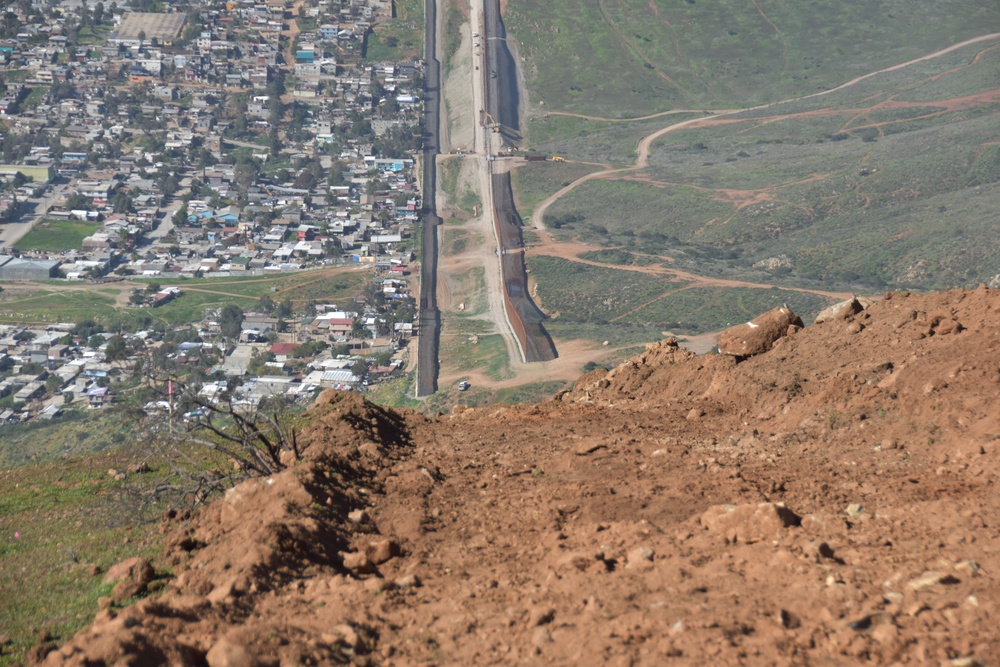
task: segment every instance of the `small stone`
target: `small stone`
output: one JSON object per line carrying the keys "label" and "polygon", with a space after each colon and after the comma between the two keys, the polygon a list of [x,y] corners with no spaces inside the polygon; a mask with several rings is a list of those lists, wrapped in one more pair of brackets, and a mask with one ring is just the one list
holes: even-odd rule
{"label": "small stone", "polygon": [[856,297],[848,300],[840,302],[826,308],[819,313],[814,320],[814,324],[819,324],[827,321],[836,320],[845,320],[849,318],[853,315],[864,310],[865,307]]}
{"label": "small stone", "polygon": [[979,572],[981,568],[977,562],[972,560],[967,560],[959,562],[955,566],[955,570],[963,571],[973,575]]}
{"label": "small stone", "polygon": [[259,663],[246,647],[226,638],[222,638],[211,648],[205,658],[209,667],[256,667]]}
{"label": "small stone", "polygon": [[929,610],[930,606],[926,602],[922,601],[918,601],[908,606],[904,611],[905,614],[912,617],[919,615],[923,611]]}
{"label": "small stone", "polygon": [[101,609],[95,616],[93,624],[95,626],[102,625],[116,619],[116,614],[110,609]]}
{"label": "small stone", "polygon": [[573,449],[574,453],[578,456],[583,456],[588,455],[598,450],[606,447],[606,444],[600,440],[584,440],[577,444]]}
{"label": "small stone", "polygon": [[415,574],[410,574],[397,579],[395,582],[398,588],[416,588],[422,585],[420,578]]}
{"label": "small stone", "polygon": [[731,542],[752,543],[775,538],[786,528],[800,525],[802,519],[782,504],[768,503],[759,504],[731,505],[719,505],[708,508],[700,517],[700,524],[711,532],[722,534]]}
{"label": "small stone", "polygon": [[852,503],[847,506],[845,512],[849,517],[856,518],[860,516],[863,512],[863,508],[860,504],[856,503]]}
{"label": "small stone", "polygon": [[896,641],[899,635],[899,631],[896,625],[890,622],[879,624],[872,632],[872,638],[881,645],[890,644]]}
{"label": "small stone", "polygon": [[536,646],[540,646],[551,643],[552,639],[551,635],[547,629],[543,627],[538,627],[532,635],[532,643]]}
{"label": "small stone", "polygon": [[365,523],[369,520],[369,516],[366,510],[362,509],[352,510],[348,515],[348,520],[353,523],[358,524]]}
{"label": "small stone", "polygon": [[97,576],[101,573],[101,569],[98,565],[91,563],[86,566],[86,570],[89,576],[93,577]]}
{"label": "small stone", "polygon": [[692,408],[686,415],[686,419],[689,421],[694,421],[699,419],[705,415],[704,411],[700,409],[696,408]]}
{"label": "small stone", "polygon": [[363,444],[358,448],[361,453],[367,457],[374,459],[381,459],[386,457],[388,453],[384,448],[373,442],[368,442]]}
{"label": "small stone", "polygon": [[550,623],[554,620],[556,611],[553,607],[539,607],[532,609],[530,614],[528,623],[529,627],[533,627],[545,625]]}
{"label": "small stone", "polygon": [[363,583],[366,590],[374,594],[395,589],[395,582],[391,580],[387,580],[378,578],[370,578]]}
{"label": "small stone", "polygon": [[804,548],[805,553],[817,560],[824,558],[828,559],[832,559],[835,557],[833,549],[825,542],[817,541],[815,542],[809,542]]}
{"label": "small stone", "polygon": [[655,552],[647,546],[639,546],[629,552],[627,556],[627,563],[626,567],[630,568],[652,562],[654,558]]}
{"label": "small stone", "polygon": [[396,541],[389,539],[384,539],[370,544],[367,550],[368,559],[375,565],[379,565],[384,563],[399,555],[401,551],[399,545]]}
{"label": "small stone", "polygon": [[343,566],[350,571],[357,573],[368,573],[373,572],[374,568],[366,553],[362,552],[350,552],[342,555]]}
{"label": "small stone", "polygon": [[943,660],[940,664],[944,667],[981,667],[984,663],[977,659],[970,657],[963,658],[958,658],[950,660]]}
{"label": "small stone", "polygon": [[801,624],[800,618],[787,610],[781,609],[778,615],[778,620],[781,626],[787,629],[793,629],[798,628]]}
{"label": "small stone", "polygon": [[907,587],[915,591],[923,590],[930,587],[940,584],[951,584],[958,583],[958,579],[950,575],[934,571],[929,571],[911,580],[907,583]]}
{"label": "small stone", "polygon": [[332,644],[339,644],[343,646],[349,647],[356,651],[364,651],[366,647],[366,643],[365,639],[355,628],[348,624],[341,624],[334,627],[330,633],[325,633],[320,637],[326,642]]}

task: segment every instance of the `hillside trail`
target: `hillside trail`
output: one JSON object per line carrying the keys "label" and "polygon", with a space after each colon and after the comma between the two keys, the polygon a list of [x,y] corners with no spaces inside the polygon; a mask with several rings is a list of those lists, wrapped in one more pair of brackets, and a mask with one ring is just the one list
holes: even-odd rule
{"label": "hillside trail", "polygon": [[[289,469],[248,481],[195,512],[175,511],[164,516],[165,552],[155,563],[160,591],[131,605],[98,610],[93,624],[57,646],[45,633],[26,658],[27,664],[237,664],[522,665],[912,665],[987,665],[1000,660],[995,624],[1000,613],[1000,437],[1000,376],[998,372],[1000,291],[983,288],[920,295],[891,293],[870,308],[787,334],[761,354],[738,360],[725,354],[698,356],[663,340],[609,371],[598,370],[578,378],[573,389],[537,405],[466,407],[457,391],[453,411],[432,417],[370,405],[352,392],[324,392],[306,412],[298,435],[302,456],[285,456]],[[127,577],[113,592],[119,600],[150,583]],[[97,569],[123,574],[108,558]]]}
{"label": "hillside trail", "polygon": [[[936,58],[977,43],[1000,39],[1000,33],[992,33],[966,40],[922,57],[864,74],[828,90],[744,109],[701,111],[708,116],[685,120],[659,129],[643,137],[637,144],[637,159],[631,166],[600,170],[581,176],[535,205],[530,219],[531,225],[543,240],[529,250],[527,254],[556,256],[572,261],[608,268],[607,264],[582,260],[579,253],[602,249],[578,242],[560,242],[545,229],[544,216],[548,208],[580,186],[594,180],[641,180],[634,173],[648,167],[650,148],[653,142],[669,133],[679,130],[721,126],[745,121],[723,117],[748,111],[760,110],[787,103],[824,96],[857,84],[872,77]],[[716,279],[685,272],[651,267],[632,267],[615,265],[616,269],[638,271],[648,273],[669,273],[704,285],[765,288],[773,285]],[[1000,99],[1000,91],[995,90],[936,103],[948,111],[972,105],[995,103]],[[564,115],[605,122],[626,122],[644,120],[678,113],[691,113],[691,109],[665,112],[629,119],[605,118],[565,112],[547,111],[547,115]],[[851,113],[851,110],[818,109],[809,111],[752,119],[758,122],[765,122],[822,115]],[[897,101],[889,99],[876,104],[881,108],[922,106],[920,102]],[[846,298],[843,293],[794,288],[799,291],[835,298]],[[753,193],[726,189],[717,189],[720,194],[731,198],[737,195],[748,195]],[[761,192],[771,193],[775,188],[763,188]],[[823,175],[811,175],[810,179],[819,178]],[[973,62],[978,62],[980,53]]]}
{"label": "hillside trail", "polygon": [[664,276],[672,276],[678,279],[692,283],[685,287],[723,287],[765,289],[777,288],[784,290],[812,294],[831,299],[841,300],[851,298],[854,293],[815,289],[792,287],[766,283],[709,277],[659,264],[640,266],[610,264],[580,257],[582,253],[607,249],[601,246],[576,241],[564,242],[554,239],[548,231],[535,230],[542,242],[534,244],[525,251],[526,256],[551,256],[578,263],[606,269],[637,272],[649,275]]}

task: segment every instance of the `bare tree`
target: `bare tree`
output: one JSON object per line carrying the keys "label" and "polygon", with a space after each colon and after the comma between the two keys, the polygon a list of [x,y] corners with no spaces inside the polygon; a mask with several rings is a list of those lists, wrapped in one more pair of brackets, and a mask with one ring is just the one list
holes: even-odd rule
{"label": "bare tree", "polygon": [[[231,384],[213,396],[201,392],[202,386],[154,378],[149,387],[120,409],[132,411],[137,441],[144,443],[145,459],[163,461],[169,470],[158,476],[152,487],[137,489],[144,502],[152,502],[165,497],[174,497],[186,504],[199,505],[214,493],[223,491],[246,479],[271,475],[286,468],[287,453],[298,459],[302,452],[290,422],[294,404],[281,398],[265,399],[254,405],[238,400],[233,394]],[[172,407],[164,419],[166,403]]]}

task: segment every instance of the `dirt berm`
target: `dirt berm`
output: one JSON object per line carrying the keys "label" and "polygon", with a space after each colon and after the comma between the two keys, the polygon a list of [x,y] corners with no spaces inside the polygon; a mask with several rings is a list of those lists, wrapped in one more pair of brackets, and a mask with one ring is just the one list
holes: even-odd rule
{"label": "dirt berm", "polygon": [[842,664],[967,665],[1000,663],[1000,500],[996,488],[1000,439],[1000,292],[983,289],[924,295],[891,294],[867,309],[797,331],[754,357],[696,356],[667,341],[614,369],[587,374],[571,390],[542,405],[461,410],[436,419],[381,410],[352,395],[325,393],[304,420],[301,439],[310,443],[303,460],[271,478],[247,482],[201,512],[171,518],[167,552],[156,568],[174,573],[164,593],[120,611],[100,611],[93,625],[40,660],[48,664],[372,665],[615,665]]}

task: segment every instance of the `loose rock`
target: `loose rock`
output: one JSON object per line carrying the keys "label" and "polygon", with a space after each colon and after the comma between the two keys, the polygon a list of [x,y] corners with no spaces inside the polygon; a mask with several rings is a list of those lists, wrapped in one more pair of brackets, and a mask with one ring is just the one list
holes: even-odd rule
{"label": "loose rock", "polygon": [[779,307],[765,313],[747,323],[735,326],[725,330],[720,334],[718,346],[720,353],[743,358],[767,352],[777,340],[787,335],[789,326],[802,326],[802,320],[787,307]]}

